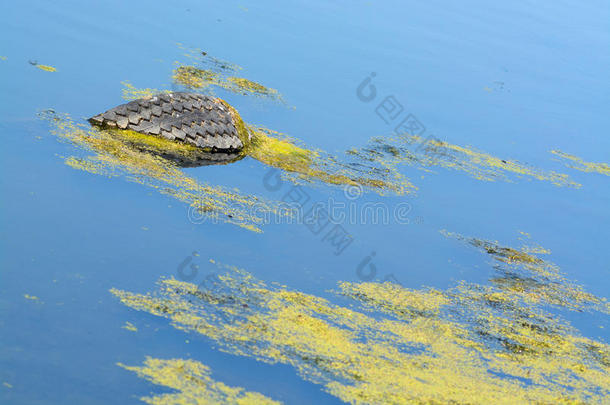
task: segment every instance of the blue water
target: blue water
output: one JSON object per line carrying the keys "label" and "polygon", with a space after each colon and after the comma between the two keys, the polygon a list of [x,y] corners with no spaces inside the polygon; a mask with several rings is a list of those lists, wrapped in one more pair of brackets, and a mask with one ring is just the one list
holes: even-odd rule
{"label": "blue water", "polygon": [[[147,355],[160,358],[193,358],[210,366],[215,379],[290,403],[339,403],[316,385],[301,380],[290,366],[265,364],[217,351],[207,339],[173,329],[165,320],[130,310],[109,294],[110,287],[147,292],[160,277],[174,275],[179,264],[195,250],[201,255],[193,259],[204,268],[208,258],[245,268],[260,279],[279,282],[301,291],[326,297],[339,280],[357,281],[356,268],[372,251],[380,278],[392,274],[401,284],[415,289],[424,285],[445,288],[460,280],[484,282],[492,271],[485,256],[437,232],[442,229],[518,246],[519,230],[553,252],[552,261],[594,295],[608,297],[610,268],[610,177],[571,170],[553,159],[548,150],[559,149],[594,162],[610,162],[610,80],[610,5],[603,1],[565,1],[489,3],[485,1],[291,2],[28,1],[5,2],[0,6],[1,56],[0,104],[1,156],[0,379],[13,387],[0,386],[1,404],[141,403],[137,397],[164,390],[115,365],[116,361],[137,366]],[[408,166],[403,172],[420,188],[416,196],[365,195],[366,202],[410,203],[410,224],[348,224],[355,242],[340,255],[303,225],[269,224],[260,235],[228,224],[190,223],[185,205],[137,184],[78,171],[66,166],[60,157],[70,155],[72,148],[49,134],[49,124],[36,118],[36,112],[50,108],[81,120],[121,103],[121,81],[128,80],[137,87],[169,88],[174,61],[184,60],[178,42],[242,66],[241,75],[279,90],[292,107],[222,92],[244,119],[289,134],[314,147],[336,153],[365,144],[373,136],[390,134],[393,128],[375,115],[375,107],[385,96],[393,95],[437,137],[457,145],[472,145],[491,154],[566,173],[584,186],[580,189],[560,188],[544,181],[480,182],[460,172],[438,169],[434,176]],[[277,200],[291,188],[286,182],[278,192],[267,189],[262,180],[270,168],[248,157],[232,165],[186,169],[186,173],[201,180]],[[577,313],[568,318],[586,336],[609,342],[609,318]],[[318,184],[306,187],[312,201],[344,198],[342,188]],[[367,104],[356,98],[356,87],[373,71],[378,98]],[[58,68],[56,73],[36,69],[28,60]],[[139,326],[137,334],[120,328],[128,321]],[[25,299],[24,294],[40,297],[38,301]]]}

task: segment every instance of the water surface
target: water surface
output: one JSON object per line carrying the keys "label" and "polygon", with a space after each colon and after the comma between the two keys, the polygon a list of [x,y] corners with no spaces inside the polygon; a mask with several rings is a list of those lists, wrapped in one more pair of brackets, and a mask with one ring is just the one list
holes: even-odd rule
{"label": "water surface", "polygon": [[[608,294],[610,199],[609,83],[610,7],[604,2],[514,2],[490,5],[486,2],[290,2],[132,2],[24,1],[3,4],[0,20],[5,40],[0,48],[2,225],[0,290],[0,402],[8,404],[103,403],[142,403],[142,397],[173,403],[195,397],[209,400],[298,403],[466,401],[478,402],[579,400],[602,404],[610,386]],[[57,132],[57,117],[69,117],[70,126],[88,128],[84,119],[121,103],[135,89],[185,90],[174,77],[180,65],[216,70],[222,77],[244,78],[278,91],[271,96],[240,90],[224,79],[194,91],[212,91],[235,107],[246,122],[280,132],[307,150],[317,150],[331,175],[341,172],[337,163],[381,167],[412,185],[401,192],[340,184],[307,177],[279,177],[288,173],[249,156],[229,165],[176,169],[169,182],[153,186],[154,170],[139,175],[117,156],[104,171],[85,170],[76,163],[108,154]],[[324,227],[281,218],[271,208],[268,221],[202,215],[191,207],[199,198],[179,198],[167,188],[183,186],[184,179],[232,195],[222,202],[252,214],[244,202],[258,198],[270,207],[298,196],[306,213],[316,202],[344,207],[345,217]],[[393,131],[410,113],[426,131],[401,137]],[[372,206],[389,213],[388,223],[372,223]],[[345,230],[350,243],[338,243],[330,230]],[[174,278],[179,290],[164,290],[164,281]]]}

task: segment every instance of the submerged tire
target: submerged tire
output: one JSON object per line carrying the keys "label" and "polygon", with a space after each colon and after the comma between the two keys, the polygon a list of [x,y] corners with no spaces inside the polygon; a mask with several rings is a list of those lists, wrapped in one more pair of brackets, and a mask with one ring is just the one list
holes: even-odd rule
{"label": "submerged tire", "polygon": [[245,147],[244,140],[238,135],[238,128],[243,127],[243,123],[235,111],[219,99],[202,94],[181,92],[159,94],[145,98],[138,99],[116,107],[89,119],[91,124],[101,127],[129,130],[148,135],[162,137],[169,140],[191,144],[207,152],[234,153],[241,151]]}

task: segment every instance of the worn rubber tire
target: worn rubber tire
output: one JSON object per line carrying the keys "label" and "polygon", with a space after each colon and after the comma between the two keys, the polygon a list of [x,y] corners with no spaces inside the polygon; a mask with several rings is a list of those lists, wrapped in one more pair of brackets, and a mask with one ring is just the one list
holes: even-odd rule
{"label": "worn rubber tire", "polygon": [[187,143],[196,146],[209,153],[218,153],[233,154],[240,151],[244,148],[244,144],[238,135],[235,119],[233,115],[220,99],[196,93],[175,92],[159,94],[145,98],[138,99],[116,107],[89,119],[90,123],[96,126],[132,130],[143,134],[162,137],[169,140]]}

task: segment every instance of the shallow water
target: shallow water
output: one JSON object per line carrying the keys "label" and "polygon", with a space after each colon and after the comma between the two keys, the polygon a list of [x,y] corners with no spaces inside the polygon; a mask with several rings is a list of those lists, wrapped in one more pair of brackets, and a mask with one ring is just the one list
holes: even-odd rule
{"label": "shallow water", "polygon": [[[3,4],[0,18],[5,40],[1,48],[2,230],[0,281],[0,404],[110,403],[184,403],[188,400],[298,403],[472,401],[477,403],[576,400],[602,404],[610,394],[609,297],[610,151],[607,71],[610,64],[610,8],[605,2],[515,2],[491,5],[486,2],[295,2],[290,4],[230,2],[105,2],[101,3],[24,1]],[[231,164],[184,168],[119,145],[106,135],[91,135],[84,119],[115,106],[140,89],[184,90],[185,82],[175,79],[181,65],[217,72],[215,78],[190,90],[212,92],[235,107],[247,123],[280,132],[313,157],[313,166],[288,166],[255,153]],[[316,203],[333,207],[334,223],[305,221],[277,210],[282,201],[299,200],[306,215]],[[411,113],[426,130],[405,136],[393,130]],[[164,288],[171,277],[180,285],[176,290]],[[269,146],[265,151],[278,153],[286,149]]]}

